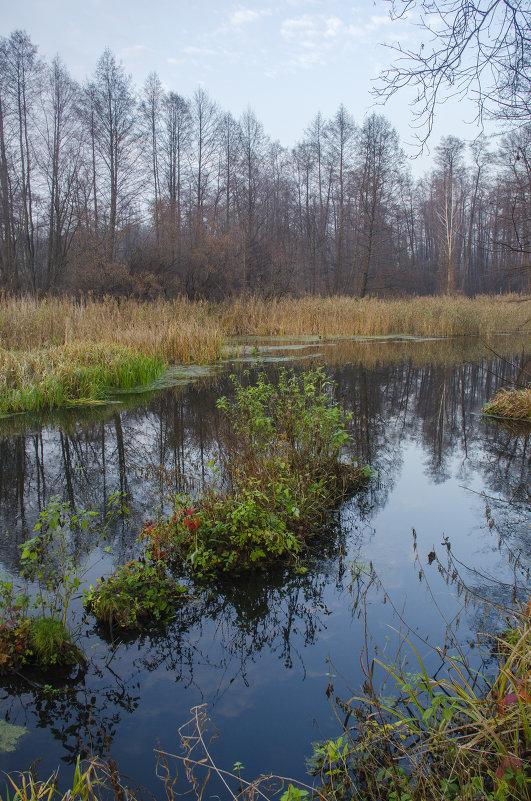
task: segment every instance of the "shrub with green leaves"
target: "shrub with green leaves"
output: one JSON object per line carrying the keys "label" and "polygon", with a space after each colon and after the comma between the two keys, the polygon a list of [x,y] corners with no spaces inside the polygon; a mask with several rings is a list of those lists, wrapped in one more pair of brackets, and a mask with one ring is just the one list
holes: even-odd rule
{"label": "shrub with green leaves", "polygon": [[146,526],[142,536],[147,539],[150,555],[161,547],[167,559],[185,562],[199,577],[226,570],[232,572],[260,567],[275,559],[288,557],[297,559],[307,538],[318,529],[330,509],[365,482],[371,473],[348,456],[347,449],[352,442],[347,427],[351,418],[334,399],[335,385],[321,368],[299,374],[282,369],[277,385],[261,374],[254,385],[245,385],[233,376],[234,396],[219,398],[218,407],[224,412],[226,424],[219,453],[219,464],[212,462],[210,466],[221,480],[217,486],[210,485],[194,498],[183,496],[177,498],[178,508],[170,520]]}

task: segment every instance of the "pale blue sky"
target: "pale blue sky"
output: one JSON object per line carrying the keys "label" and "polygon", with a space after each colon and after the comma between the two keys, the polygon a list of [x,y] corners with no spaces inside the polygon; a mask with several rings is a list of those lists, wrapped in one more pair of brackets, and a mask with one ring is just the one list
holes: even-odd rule
{"label": "pale blue sky", "polygon": [[[249,105],[263,124],[267,134],[286,146],[295,145],[318,110],[331,117],[342,101],[359,123],[372,107],[371,81],[393,56],[383,45],[394,42],[414,42],[418,32],[410,20],[390,22],[387,3],[381,0],[245,0],[241,3],[222,0],[22,0],[4,1],[0,33],[7,36],[16,28],[25,29],[46,59],[59,54],[75,78],[82,81],[90,75],[105,47],[110,47],[140,88],[149,72],[155,70],[166,87],[188,97],[201,84],[218,104],[238,117]],[[438,118],[430,145],[447,133],[471,139],[478,130],[465,124],[474,117],[473,106],[463,102],[445,104]],[[381,110],[397,128],[403,143],[412,138],[409,129],[408,96],[401,95]],[[414,166],[416,173],[426,160]]]}

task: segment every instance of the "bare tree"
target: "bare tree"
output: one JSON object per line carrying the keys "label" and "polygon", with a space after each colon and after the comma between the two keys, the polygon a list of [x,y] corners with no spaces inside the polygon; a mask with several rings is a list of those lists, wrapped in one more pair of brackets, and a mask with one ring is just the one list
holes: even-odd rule
{"label": "bare tree", "polygon": [[531,14],[528,0],[395,0],[387,0],[391,7],[391,17],[395,19],[416,13],[423,38],[418,47],[410,49],[397,43],[393,48],[398,56],[393,65],[382,72],[375,91],[386,99],[405,87],[412,87],[417,91],[413,104],[414,113],[422,131],[421,142],[425,142],[431,132],[437,105],[450,96],[475,98],[479,120],[486,113],[519,121],[528,122],[531,100],[530,70]]}
{"label": "bare tree", "polygon": [[139,108],[142,127],[145,135],[149,157],[153,196],[153,213],[156,242],[159,243],[159,234],[160,198],[161,194],[159,168],[159,146],[162,102],[164,93],[161,82],[156,72],[152,72],[148,76],[144,85],[142,97]]}
{"label": "bare tree", "polygon": [[168,202],[165,211],[165,230],[169,235],[171,260],[172,264],[180,265],[182,254],[182,229],[183,185],[190,154],[191,130],[191,119],[188,101],[173,91],[164,97],[163,104],[163,125],[161,139],[161,156],[163,168],[163,178],[164,196]]}
{"label": "bare tree", "polygon": [[54,288],[64,276],[69,249],[79,221],[79,187],[83,171],[83,134],[78,113],[80,91],[77,85],[72,81],[60,59],[56,57],[46,71],[46,80],[42,96],[41,138],[44,146],[39,149],[37,157],[47,187],[48,203],[48,239],[44,274],[41,279],[45,289]]}
{"label": "bare tree", "polygon": [[353,252],[355,259],[359,243],[363,248],[359,264],[359,278],[358,293],[361,298],[365,296],[376,243],[389,235],[389,231],[386,218],[388,214],[391,197],[398,182],[400,169],[403,158],[399,144],[398,134],[387,119],[381,115],[372,114],[365,119],[359,134],[357,146],[361,177],[359,195],[359,212],[357,216],[358,224]]}
{"label": "bare tree", "polygon": [[353,146],[356,129],[354,120],[342,103],[333,119],[327,127],[326,136],[329,152],[329,157],[333,162],[336,181],[336,188],[334,199],[336,208],[335,213],[336,243],[335,273],[332,288],[333,294],[339,294],[343,286],[343,272],[345,229],[346,191],[346,178],[352,165]]}
{"label": "bare tree", "polygon": [[14,234],[20,244],[17,248],[17,256],[20,266],[29,278],[32,287],[36,289],[37,271],[35,208],[33,188],[34,168],[34,117],[36,104],[41,88],[41,78],[43,70],[43,63],[37,56],[37,47],[33,45],[26,31],[17,30],[12,33],[8,40],[2,41],[2,66],[5,103],[3,107],[5,121],[7,114],[12,114],[16,133],[16,144],[13,136],[14,151],[13,178],[17,184],[20,208],[19,231]]}
{"label": "bare tree", "polygon": [[464,219],[465,169],[463,158],[465,143],[456,137],[447,135],[436,148],[436,160],[437,168],[433,175],[436,194],[436,214],[438,222],[438,233],[440,260],[440,285],[445,294],[454,294],[457,290],[459,261],[462,251],[464,231]]}
{"label": "bare tree", "polygon": [[135,100],[131,77],[126,75],[122,65],[117,63],[111,51],[106,49],[97,64],[94,81],[90,84],[87,90],[93,124],[94,146],[103,164],[107,188],[108,216],[106,235],[106,256],[111,262],[115,257],[116,239],[119,213],[123,214],[132,197],[131,181],[138,156],[136,149],[138,134]]}

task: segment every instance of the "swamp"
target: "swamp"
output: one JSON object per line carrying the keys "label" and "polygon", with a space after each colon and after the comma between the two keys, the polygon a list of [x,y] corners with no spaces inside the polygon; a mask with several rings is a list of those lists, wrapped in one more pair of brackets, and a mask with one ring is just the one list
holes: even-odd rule
{"label": "swamp", "polygon": [[[249,780],[266,773],[313,784],[306,765],[314,743],[341,736],[346,701],[360,693],[369,675],[384,696],[396,691],[385,670],[373,674],[374,661],[399,663],[405,673],[418,671],[418,659],[431,676],[440,671],[445,653],[455,654],[490,678],[497,664],[484,638],[503,628],[508,607],[526,601],[529,543],[530,425],[508,425],[482,415],[483,407],[499,388],[529,382],[529,333],[481,338],[362,337],[340,340],[258,337],[232,341],[229,356],[211,367],[176,369],[149,392],[117,395],[113,402],[40,414],[7,416],[0,420],[0,556],[2,577],[16,583],[24,558],[23,544],[56,503],[105,520],[105,538],[92,524],[86,527],[89,557],[69,607],[69,626],[85,659],[70,670],[20,670],[0,676],[0,771],[25,771],[38,757],[40,778],[48,778],[59,766],[58,788],[69,788],[78,757],[95,754],[113,759],[129,785],[166,798],[155,751],[183,755],[180,730],[200,705],[220,734],[209,746],[216,765]],[[219,398],[233,398],[236,379],[252,386],[265,377],[275,387],[288,367],[298,377],[320,368],[328,377],[334,402],[347,413],[349,438],[345,455],[366,471],[366,480],[331,508],[297,560],[263,565],[261,569],[206,577],[182,572],[182,595],[167,619],[131,629],[102,625],[84,610],[82,592],[139,555],[139,533],[153,521],[170,519],[177,498],[193,499],[196,486],[211,482],[224,426]],[[190,788],[180,761],[165,757],[178,793]],[[213,777],[205,795],[224,794]]]}

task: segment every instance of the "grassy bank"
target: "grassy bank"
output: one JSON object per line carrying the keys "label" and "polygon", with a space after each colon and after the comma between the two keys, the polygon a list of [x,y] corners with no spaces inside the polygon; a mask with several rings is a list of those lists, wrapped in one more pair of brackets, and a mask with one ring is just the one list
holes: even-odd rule
{"label": "grassy bank", "polygon": [[109,388],[125,388],[148,383],[160,374],[164,363],[210,363],[221,357],[225,339],[237,336],[318,336],[322,338],[403,335],[424,337],[485,336],[500,331],[530,330],[531,300],[512,296],[470,298],[427,297],[393,300],[337,298],[310,298],[265,301],[257,298],[236,299],[220,304],[192,302],[182,298],[169,301],[140,302],[135,300],[87,299],[81,303],[67,298],[51,298],[40,301],[30,298],[0,298],[0,413],[54,408],[76,402],[102,400]]}
{"label": "grassy bank", "polygon": [[102,344],[57,345],[25,351],[0,349],[0,414],[56,408],[77,403],[91,403],[105,400],[110,390],[127,389],[148,384],[161,375],[166,367],[162,359],[145,355],[124,347]]}

